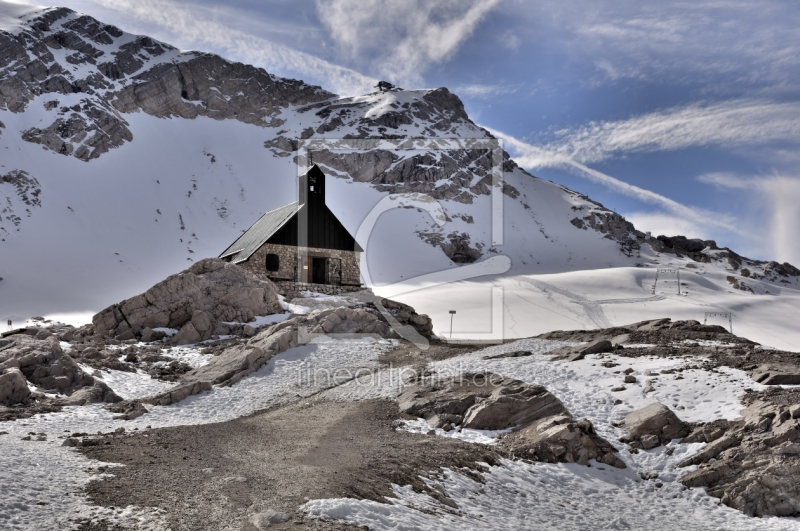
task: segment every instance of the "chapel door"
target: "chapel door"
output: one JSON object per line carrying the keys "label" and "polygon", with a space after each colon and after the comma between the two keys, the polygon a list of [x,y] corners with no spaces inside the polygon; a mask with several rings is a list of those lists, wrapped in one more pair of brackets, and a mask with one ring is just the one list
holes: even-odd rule
{"label": "chapel door", "polygon": [[314,257],[312,261],[312,271],[311,273],[312,283],[319,284],[327,284],[328,275],[327,274],[328,267],[328,262],[327,258],[318,258]]}

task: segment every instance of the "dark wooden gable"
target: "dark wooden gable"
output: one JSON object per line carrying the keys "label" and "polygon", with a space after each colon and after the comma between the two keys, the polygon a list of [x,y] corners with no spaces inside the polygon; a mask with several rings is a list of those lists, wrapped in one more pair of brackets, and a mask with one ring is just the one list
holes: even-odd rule
{"label": "dark wooden gable", "polygon": [[[354,251],[363,251],[344,226],[336,217],[327,206],[325,202],[325,175],[315,164],[308,172],[299,178],[299,202],[303,205],[289,220],[268,239],[267,243],[295,246],[305,246],[326,249]],[[306,225],[307,241],[300,242],[301,225]]]}

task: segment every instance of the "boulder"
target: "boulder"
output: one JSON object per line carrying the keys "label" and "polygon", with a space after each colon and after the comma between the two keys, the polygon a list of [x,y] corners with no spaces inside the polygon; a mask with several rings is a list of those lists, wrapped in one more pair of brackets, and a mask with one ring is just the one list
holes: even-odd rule
{"label": "boulder", "polygon": [[13,405],[21,402],[26,399],[31,394],[26,379],[18,367],[8,367],[0,376],[0,404],[9,405]]}
{"label": "boulder", "polygon": [[142,294],[110,306],[93,317],[94,331],[99,335],[119,338],[131,337],[152,339],[153,328],[172,328],[180,330],[172,339],[172,344],[186,344],[208,339],[220,322],[247,322],[260,315],[268,315],[282,312],[275,287],[271,281],[260,279],[245,269],[218,259],[209,258],[198,262],[182,272],[171,276],[155,285]]}
{"label": "boulder", "polygon": [[66,405],[83,405],[102,402],[107,402],[111,403],[123,401],[120,397],[103,382],[95,380],[92,385],[85,386],[72,393],[66,400]]}
{"label": "boulder", "polygon": [[569,346],[560,348],[550,352],[553,356],[552,360],[560,360],[575,361],[583,359],[586,355],[599,353],[610,352],[614,350],[614,345],[608,339],[596,339],[587,344],[575,346]]}
{"label": "boulder", "polygon": [[186,322],[180,329],[171,339],[170,342],[175,345],[179,345],[197,343],[203,340],[202,336],[195,327],[192,322]]}
{"label": "boulder", "polygon": [[[624,442],[630,442],[632,447],[643,447],[643,440],[645,436],[653,436],[657,438],[660,444],[664,444],[673,439],[685,437],[689,434],[690,428],[685,424],[666,406],[660,403],[653,403],[641,409],[631,412],[625,417],[623,426],[628,435]],[[651,444],[654,439],[647,437],[647,444]]]}
{"label": "boulder", "polygon": [[615,455],[616,449],[608,441],[597,435],[591,422],[586,418],[576,422],[568,415],[558,415],[539,420],[520,430],[502,437],[499,444],[515,456],[549,463],[564,462],[575,462],[586,466],[591,459],[617,468],[626,468],[625,463]]}
{"label": "boulder", "polygon": [[426,419],[433,426],[440,427],[445,422],[461,424],[464,428],[500,430],[532,422],[537,419],[568,412],[561,402],[543,387],[496,375],[495,374],[468,374],[438,382],[430,383],[423,379],[405,386],[398,399],[401,412]]}
{"label": "boulder", "polygon": [[398,397],[399,408],[402,413],[423,418],[433,427],[446,429],[467,428],[497,430],[517,428],[510,433],[501,436],[498,444],[512,457],[548,462],[577,462],[585,465],[591,459],[624,469],[624,464],[614,453],[617,449],[596,434],[592,425],[586,418],[576,423],[563,404],[543,387],[489,373],[463,374],[463,375],[438,381],[422,378],[408,383]]}
{"label": "boulder", "polygon": [[796,385],[800,384],[800,368],[796,365],[767,364],[769,365],[761,365],[752,371],[750,375],[753,380],[764,385]]}
{"label": "boulder", "polygon": [[526,424],[538,419],[568,412],[562,403],[544,387],[526,384],[519,381],[507,379],[499,384],[487,398],[480,400],[465,413],[463,426],[467,428],[495,430],[500,430]]}

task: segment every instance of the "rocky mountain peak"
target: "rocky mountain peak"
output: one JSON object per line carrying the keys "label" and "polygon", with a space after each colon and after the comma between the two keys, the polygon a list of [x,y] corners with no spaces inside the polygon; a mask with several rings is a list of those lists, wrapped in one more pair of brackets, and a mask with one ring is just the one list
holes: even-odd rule
{"label": "rocky mountain peak", "polygon": [[217,119],[233,119],[263,127],[275,127],[283,122],[276,116],[287,106],[305,104],[332,98],[333,94],[301,81],[278,78],[259,68],[229,61],[212,54],[185,52],[146,36],[136,36],[66,8],[48,8],[25,15],[15,31],[0,30],[0,108],[22,113],[29,105],[42,104],[46,124],[23,131],[23,139],[41,145],[54,152],[87,161],[93,159],[133,138],[124,114],[141,111],[155,116],[191,118],[206,116]]}

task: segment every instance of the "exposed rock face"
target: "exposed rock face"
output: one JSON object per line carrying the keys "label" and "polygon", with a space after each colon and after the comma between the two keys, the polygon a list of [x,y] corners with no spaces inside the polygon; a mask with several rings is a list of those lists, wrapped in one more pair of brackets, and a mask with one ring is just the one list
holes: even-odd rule
{"label": "exposed rock face", "polygon": [[304,104],[331,98],[333,94],[300,81],[278,78],[261,69],[240,63],[233,63],[213,54],[186,53],[183,61],[166,62],[133,76],[132,83],[110,97],[115,108],[126,113],[140,110],[159,117],[171,117],[194,118],[198,116],[207,116],[217,119],[236,119],[244,122],[262,126],[277,127],[283,123],[276,116],[288,105]]}
{"label": "exposed rock face", "polygon": [[666,406],[660,403],[653,403],[641,409],[631,412],[625,417],[623,426],[628,436],[623,438],[623,442],[628,442],[631,447],[649,449],[664,444],[674,439],[685,437],[689,434],[690,428],[684,423]]}
{"label": "exposed rock face", "polygon": [[[689,239],[681,235],[670,237],[660,235],[656,238],[652,238],[647,241],[654,251],[686,256],[697,262],[706,263],[716,261],[727,263],[734,271],[739,271],[744,278],[762,279],[777,281],[784,278],[800,276],[800,270],[788,263],[769,262],[750,259],[742,256],[727,248],[719,248],[714,240]],[[742,281],[734,277],[729,277],[731,284],[738,284]],[[737,285],[735,289],[749,290],[742,282],[742,287]]]}
{"label": "exposed rock face", "polygon": [[[800,276],[800,270],[788,263],[766,262],[743,257],[727,248],[719,248],[714,240],[690,239],[681,235],[669,237],[663,235],[647,238],[646,234],[638,230],[622,216],[606,209],[600,204],[583,195],[575,194],[579,197],[593,204],[596,208],[587,206],[573,207],[577,215],[569,222],[577,228],[584,230],[592,229],[605,234],[606,238],[616,241],[620,244],[620,251],[629,256],[634,256],[643,245],[648,244],[655,252],[674,254],[680,257],[685,256],[700,263],[723,262],[728,264],[736,271],[745,264],[752,269],[742,268],[747,272],[746,277],[775,281],[783,277]],[[758,269],[760,273],[753,272]]]}
{"label": "exposed rock face", "polygon": [[0,234],[8,234],[12,224],[18,232],[22,221],[22,216],[30,217],[32,213],[31,208],[41,208],[41,187],[37,179],[31,176],[26,171],[14,170],[6,174],[0,176],[0,201],[3,205],[0,209]]}
{"label": "exposed rock face", "polygon": [[35,337],[25,334],[17,334],[0,341],[0,403],[9,406],[35,398],[44,396],[40,393],[31,393],[28,383],[43,391],[64,395],[66,405],[79,405],[98,402],[114,402],[122,400],[103,383],[84,372],[71,357],[62,351],[58,337],[45,333]]}
{"label": "exposed rock face", "polygon": [[[40,144],[54,152],[88,161],[132,140],[132,134],[121,113],[142,111],[160,117],[178,116],[188,118],[207,116],[217,119],[233,119],[262,126],[278,126],[281,122],[276,116],[287,106],[321,101],[333,97],[331,93],[296,80],[281,79],[255,67],[227,61],[215,55],[179,51],[173,47],[147,37],[127,35],[119,29],[65,8],[43,9],[21,32],[0,32],[0,108],[20,113],[37,95],[54,94],[53,99],[45,102],[46,124],[23,132],[23,139]],[[78,103],[66,108],[59,105],[58,95],[86,94]],[[66,55],[67,68],[56,59],[53,52]],[[73,70],[71,65],[81,65],[79,70]]]}
{"label": "exposed rock face", "polygon": [[[370,182],[377,190],[395,193],[423,193],[438,200],[451,200],[471,205],[475,196],[491,194],[492,179],[492,152],[485,149],[466,149],[461,149],[412,154],[403,159],[394,151],[375,149],[369,151],[349,154],[324,149],[314,152],[314,163],[325,166],[332,175],[346,176],[360,182]],[[511,197],[519,197],[518,189],[506,184],[502,192]],[[514,166],[507,153],[503,153],[503,161],[507,162],[509,172]],[[414,110],[423,98],[404,114],[413,117]],[[293,147],[289,141],[283,141],[280,146]],[[450,123],[458,118],[451,117],[444,120]],[[359,119],[356,123],[361,124],[370,120]],[[413,144],[408,144],[404,149],[413,149]],[[457,100],[457,96],[449,95]]]}
{"label": "exposed rock face", "polygon": [[44,129],[32,128],[23,133],[22,138],[29,142],[37,143],[59,154],[70,155],[85,161],[96,158],[113,148],[120,147],[124,142],[133,140],[133,135],[127,127],[128,123],[117,113],[109,110],[87,99],[71,107],[61,107],[57,112],[55,121]]}
{"label": "exposed rock face", "polygon": [[624,463],[613,454],[617,449],[596,434],[590,422],[585,419],[575,422],[563,404],[543,387],[491,374],[466,374],[441,381],[429,381],[423,379],[409,383],[398,397],[399,407],[402,413],[424,418],[433,427],[449,430],[459,427],[465,428],[499,430],[509,428],[519,429],[502,437],[499,443],[511,456],[547,462],[578,462],[585,465],[592,459],[624,469]]}
{"label": "exposed rock face", "polygon": [[211,337],[217,324],[227,321],[248,322],[258,315],[268,315],[282,312],[275,287],[270,281],[257,278],[244,269],[217,259],[205,259],[194,264],[183,272],[169,277],[151,288],[145,293],[111,306],[94,316],[93,323],[97,334],[124,339],[140,337],[144,331],[163,327],[180,329],[171,341],[175,344],[194,343]]}
{"label": "exposed rock face", "polygon": [[439,246],[445,254],[455,263],[471,263],[477,261],[483,254],[480,249],[483,247],[479,242],[475,248],[471,247],[470,242],[471,238],[469,234],[453,232],[446,236],[437,232],[424,232],[418,231],[417,235],[431,245]]}
{"label": "exposed rock face", "polygon": [[[605,234],[607,238],[622,242],[629,240],[631,235],[644,237],[644,234],[637,231],[632,224],[619,214],[607,210],[599,203],[594,202],[597,208],[585,213],[583,217],[576,217],[571,220],[571,224],[580,229],[585,230],[592,229]],[[585,212],[585,207],[573,207],[574,211],[582,213]],[[587,201],[590,199],[585,196],[579,196]]]}
{"label": "exposed rock face", "polygon": [[680,466],[699,465],[698,469],[680,478],[680,482],[689,487],[707,487],[707,494],[721,499],[722,503],[752,516],[800,516],[800,467],[797,462],[800,455],[800,410],[797,406],[780,405],[761,400],[757,400],[744,410],[742,420],[728,423],[715,423],[713,429],[715,437],[702,451],[683,462]]}
{"label": "exposed rock face", "polygon": [[661,345],[670,344],[687,340],[712,340],[736,343],[742,345],[756,345],[752,341],[735,336],[723,327],[715,325],[704,325],[694,320],[676,321],[666,318],[639,322],[628,325],[596,330],[552,331],[536,337],[544,339],[591,342],[607,339],[613,344],[642,343]]}

